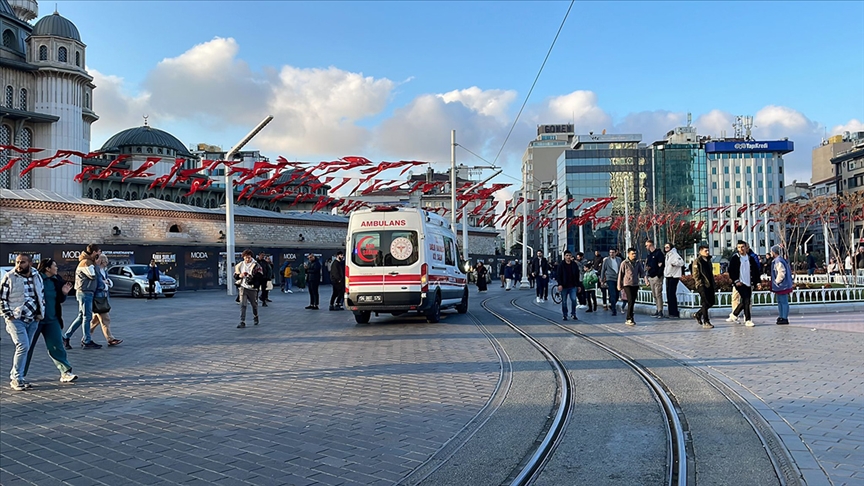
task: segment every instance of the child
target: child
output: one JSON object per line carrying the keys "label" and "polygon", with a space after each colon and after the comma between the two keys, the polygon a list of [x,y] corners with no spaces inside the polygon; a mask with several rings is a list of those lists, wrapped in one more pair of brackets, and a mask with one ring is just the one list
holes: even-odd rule
{"label": "child", "polygon": [[585,312],[594,312],[597,310],[596,289],[599,279],[599,278],[591,263],[587,263],[585,266],[585,270],[583,280],[583,284],[585,291],[585,298],[588,309]]}

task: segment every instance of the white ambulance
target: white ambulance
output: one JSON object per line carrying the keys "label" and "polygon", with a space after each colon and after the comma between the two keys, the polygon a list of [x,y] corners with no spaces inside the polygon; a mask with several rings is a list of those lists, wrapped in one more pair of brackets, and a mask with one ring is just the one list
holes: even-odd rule
{"label": "white ambulance", "polygon": [[397,315],[415,311],[425,315],[429,323],[439,322],[441,309],[454,307],[460,314],[468,311],[468,296],[467,277],[460,264],[455,235],[446,219],[422,209],[388,206],[354,211],[350,218],[346,245],[345,306],[352,310],[358,324],[367,324],[372,314],[386,313]]}

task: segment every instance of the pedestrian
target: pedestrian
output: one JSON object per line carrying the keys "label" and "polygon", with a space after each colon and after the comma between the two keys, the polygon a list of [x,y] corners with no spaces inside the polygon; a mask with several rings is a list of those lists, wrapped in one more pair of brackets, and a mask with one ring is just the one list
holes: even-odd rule
{"label": "pedestrian", "polygon": [[562,306],[563,320],[568,320],[568,307],[567,303],[569,297],[570,303],[570,317],[574,320],[578,320],[576,313],[578,301],[576,295],[578,285],[581,284],[581,277],[577,263],[576,263],[570,250],[565,250],[563,260],[558,266],[556,278],[558,289],[561,294],[562,300]]}
{"label": "pedestrian", "polygon": [[156,285],[160,279],[160,273],[155,259],[151,259],[149,265],[147,274],[148,286],[148,296],[147,300],[153,300],[157,299]]}
{"label": "pedestrian", "polygon": [[844,263],[845,274],[848,275],[852,275],[853,271],[853,258],[851,253],[849,253],[846,257]]}
{"label": "pedestrian", "polygon": [[855,263],[856,265],[856,269],[860,271],[860,270],[864,270],[864,246],[859,246],[857,251]]}
{"label": "pedestrian", "polygon": [[339,250],[336,255],[335,259],[331,264],[329,272],[332,286],[332,294],[330,300],[329,310],[344,310],[343,305],[345,289],[345,270],[344,251]]}
{"label": "pedestrian", "polygon": [[587,308],[586,302],[585,289],[582,282],[581,276],[583,276],[585,271],[585,266],[586,262],[584,258],[584,252],[577,252],[574,261],[577,265],[580,274],[580,278],[578,282],[576,291],[580,309],[584,309]]}
{"label": "pedestrian", "polygon": [[65,349],[72,349],[70,339],[77,329],[83,325],[82,347],[88,349],[98,349],[103,346],[93,341],[91,336],[90,327],[93,318],[92,311],[94,293],[98,284],[96,273],[96,261],[101,254],[101,249],[95,244],[90,244],[79,256],[79,263],[75,272],[75,282],[74,286],[78,303],[78,314],[68,329],[64,333],[62,338]]}
{"label": "pedestrian", "polygon": [[604,259],[601,254],[599,250],[595,250],[594,252],[594,256],[592,262],[592,268],[596,271],[594,272],[599,271],[602,265]]}
{"label": "pedestrian", "polygon": [[501,283],[501,288],[505,288],[506,282],[506,267],[508,266],[508,262],[506,261],[502,261],[500,266],[499,269],[499,276]]}
{"label": "pedestrian", "polygon": [[637,249],[630,247],[627,251],[627,259],[622,262],[619,269],[617,284],[617,290],[624,292],[627,298],[627,311],[625,319],[625,324],[631,326],[635,326],[634,313],[634,309],[639,289],[640,281],[646,277],[645,268],[641,261],[637,259]]}
{"label": "pedestrian", "polygon": [[542,251],[537,251],[536,257],[532,259],[531,264],[532,273],[533,277],[536,281],[536,297],[535,302],[540,303],[546,301],[548,297],[548,292],[549,274],[550,270],[548,261],[544,256]]}
{"label": "pedestrian", "polygon": [[45,304],[43,318],[39,322],[35,333],[31,340],[22,376],[26,376],[38,340],[40,335],[44,336],[45,343],[49,356],[60,372],[60,383],[71,383],[78,379],[78,376],[72,373],[72,368],[62,342],[62,305],[73,285],[63,280],[58,274],[58,267],[55,261],[49,257],[40,261],[38,267],[39,273],[43,283],[43,292]]}
{"label": "pedestrian", "polygon": [[306,289],[306,262],[303,263],[296,268],[294,272],[297,276],[297,282],[296,282],[298,289],[303,293]]}
{"label": "pedestrian", "polygon": [[10,385],[13,390],[22,391],[32,386],[25,379],[26,359],[39,324],[43,317],[45,306],[42,277],[31,266],[30,256],[24,254],[20,254],[15,257],[15,265],[13,269],[5,273],[0,280],[0,309],[3,315],[7,332],[15,345],[12,367],[10,373]]}
{"label": "pedestrian", "polygon": [[518,284],[516,283],[521,283],[522,279],[522,264],[519,260],[515,260],[513,270],[513,289]]}
{"label": "pedestrian", "polygon": [[242,251],[242,261],[235,266],[234,271],[234,278],[237,283],[241,308],[240,317],[240,322],[236,328],[246,328],[245,323],[247,304],[251,304],[253,315],[253,325],[259,325],[258,304],[258,291],[264,280],[264,273],[259,263],[254,260],[254,253],[249,249]]}
{"label": "pedestrian", "polygon": [[582,279],[583,286],[586,293],[586,302],[587,308],[586,313],[597,311],[597,305],[596,290],[599,279],[596,271],[594,270],[592,261],[585,264],[585,273]]}
{"label": "pedestrian", "polygon": [[771,290],[775,293],[778,306],[779,315],[776,322],[777,325],[785,325],[789,324],[788,318],[789,310],[789,296],[794,290],[794,282],[791,268],[788,262],[782,255],[782,249],[778,244],[771,247],[773,259],[771,270]]}
{"label": "pedestrian", "polygon": [[685,263],[682,257],[678,254],[677,250],[671,243],[667,243],[664,247],[665,254],[664,259],[664,268],[663,273],[665,281],[667,306],[668,306],[668,316],[672,318],[680,318],[680,313],[678,308],[677,293],[678,285],[683,274]]}
{"label": "pedestrian", "polygon": [[709,314],[710,308],[714,306],[716,301],[716,285],[713,273],[713,265],[711,259],[709,248],[707,245],[700,245],[698,256],[693,262],[691,271],[696,287],[697,292],[700,296],[701,306],[699,310],[693,316],[703,328],[709,329],[714,327],[711,323]]}
{"label": "pedestrian", "polygon": [[810,276],[815,275],[817,267],[816,258],[812,255],[811,251],[807,251],[806,254],[807,274]]}
{"label": "pedestrian", "polygon": [[110,315],[110,301],[109,294],[110,290],[113,286],[113,282],[108,278],[106,270],[109,263],[107,256],[101,253],[96,262],[97,287],[94,292],[93,315],[90,324],[90,330],[91,334],[101,325],[103,334],[109,346],[117,346],[123,341],[114,337],[111,332],[110,327],[111,320]]}
{"label": "pedestrian", "polygon": [[510,261],[505,268],[503,274],[505,282],[505,290],[510,292],[515,275],[514,261]]}
{"label": "pedestrian", "polygon": [[306,278],[309,289],[310,304],[305,309],[319,310],[319,287],[321,282],[322,272],[322,266],[320,262],[314,254],[310,253],[307,258],[308,261],[304,264]]}
{"label": "pedestrian", "polygon": [[734,308],[727,322],[737,322],[738,316],[743,312],[745,319],[745,326],[750,327],[756,326],[752,320],[752,293],[758,283],[761,282],[759,265],[750,254],[750,249],[748,244],[743,241],[738,241],[737,246],[737,252],[729,258],[728,274],[733,283],[733,287],[739,295],[739,303]]}
{"label": "pedestrian", "polygon": [[266,254],[260,251],[257,262],[261,268],[263,275],[263,283],[261,286],[260,295],[260,299],[263,307],[268,307],[267,302],[272,302],[269,298],[269,291],[272,287],[273,272],[272,265],[267,260]]}
{"label": "pedestrian", "polygon": [[651,289],[654,298],[656,311],[651,317],[662,318],[664,305],[663,298],[664,269],[665,257],[662,251],[654,245],[653,240],[649,239],[645,243],[645,247],[648,252],[646,263],[646,282]]}
{"label": "pedestrian", "polygon": [[533,258],[528,264],[528,274],[527,272],[529,283],[529,288],[534,289],[535,287],[535,281],[536,279],[535,272],[532,266]]}
{"label": "pedestrian", "polygon": [[609,255],[603,261],[599,274],[602,289],[604,287],[608,290],[611,312],[612,317],[616,315],[619,292],[617,287],[618,275],[621,262],[621,258],[617,256],[617,251],[614,249],[609,249]]}
{"label": "pedestrian", "polygon": [[281,267],[280,272],[283,277],[283,282],[282,293],[293,293],[292,286],[293,272],[289,261],[286,260]]}
{"label": "pedestrian", "polygon": [[773,260],[773,258],[769,250],[765,257],[765,261],[762,264],[762,269],[763,275],[766,275],[766,280],[770,280],[771,271]]}
{"label": "pedestrian", "polygon": [[839,275],[841,271],[839,263],[835,257],[831,257],[829,263],[827,267],[827,271],[829,276],[834,276]]}
{"label": "pedestrian", "polygon": [[478,261],[478,262],[475,266],[476,284],[479,293],[487,292],[488,279],[489,277],[488,273],[488,269],[482,261]]}

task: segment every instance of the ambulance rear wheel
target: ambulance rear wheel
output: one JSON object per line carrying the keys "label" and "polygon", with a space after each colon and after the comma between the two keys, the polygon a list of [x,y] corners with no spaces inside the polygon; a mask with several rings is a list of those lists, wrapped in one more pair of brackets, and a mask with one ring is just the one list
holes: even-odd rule
{"label": "ambulance rear wheel", "polygon": [[435,301],[426,313],[426,319],[428,323],[436,323],[440,322],[441,306],[441,301],[440,294],[436,294]]}
{"label": "ambulance rear wheel", "polygon": [[462,301],[456,307],[457,312],[460,314],[464,314],[468,312],[468,292],[467,288],[466,288],[463,294]]}
{"label": "ambulance rear wheel", "polygon": [[368,324],[370,320],[371,316],[371,311],[362,311],[360,312],[355,312],[354,314],[355,320],[357,324]]}

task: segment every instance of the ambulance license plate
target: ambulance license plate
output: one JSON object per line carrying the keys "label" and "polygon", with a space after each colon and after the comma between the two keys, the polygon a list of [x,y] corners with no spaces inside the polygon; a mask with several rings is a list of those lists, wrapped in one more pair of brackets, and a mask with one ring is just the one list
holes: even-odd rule
{"label": "ambulance license plate", "polygon": [[361,303],[379,303],[383,302],[382,295],[362,295],[358,297],[358,302]]}

